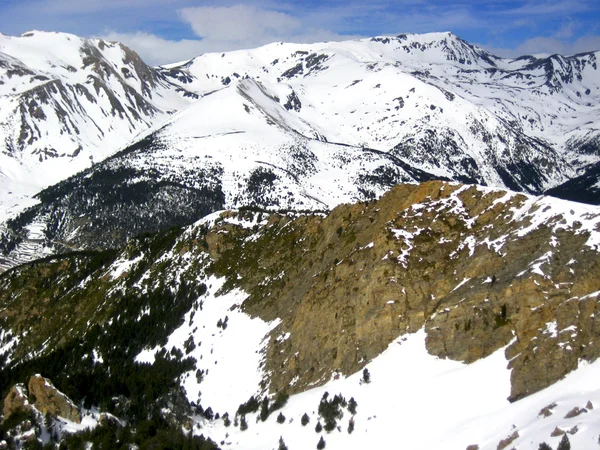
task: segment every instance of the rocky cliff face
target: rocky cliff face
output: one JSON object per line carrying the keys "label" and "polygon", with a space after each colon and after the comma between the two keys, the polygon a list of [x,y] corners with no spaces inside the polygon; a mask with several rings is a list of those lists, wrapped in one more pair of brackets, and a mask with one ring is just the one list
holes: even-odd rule
{"label": "rocky cliff face", "polygon": [[[396,187],[377,202],[339,206],[328,217],[270,217],[268,227],[254,239],[252,231],[228,224],[217,226],[206,236],[217,273],[241,275],[234,283],[251,293],[244,308],[266,320],[283,319],[268,348],[267,368],[271,373],[274,391],[292,384],[294,392],[329,379],[334,372],[353,373],[382,351],[396,336],[426,327],[428,351],[438,356],[472,363],[504,346],[513,371],[511,399],[516,399],[548,386],[576,367],[579,358],[595,360],[599,351],[596,335],[600,323],[596,317],[599,270],[597,248],[590,244],[598,219],[597,213],[590,228],[571,218],[568,210],[541,223],[536,215],[550,212],[550,201],[436,182]],[[289,338],[280,343],[276,338],[280,333],[289,333]],[[246,240],[243,250],[233,243]]]}
{"label": "rocky cliff face", "polygon": [[72,401],[64,394],[54,387],[51,381],[39,375],[34,375],[29,380],[27,390],[23,384],[17,384],[12,387],[4,399],[4,419],[7,419],[14,414],[20,413],[35,412],[47,415],[53,418],[61,417],[76,423],[81,423],[81,415],[78,409]]}
{"label": "rocky cliff face", "polygon": [[29,411],[31,408],[27,395],[27,391],[23,384],[17,384],[12,386],[3,401],[3,415],[5,419],[12,415]]}

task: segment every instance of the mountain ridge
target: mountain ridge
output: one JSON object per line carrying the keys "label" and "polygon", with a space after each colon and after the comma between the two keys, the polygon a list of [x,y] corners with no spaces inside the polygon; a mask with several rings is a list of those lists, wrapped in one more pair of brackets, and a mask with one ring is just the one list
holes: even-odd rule
{"label": "mountain ridge", "polygon": [[[425,440],[408,430],[398,440],[423,449],[434,442],[449,441],[456,450],[478,441],[482,450],[496,448],[500,440],[515,432],[504,421],[512,419],[524,436],[513,444],[530,450],[549,437],[548,424],[581,428],[570,436],[575,447],[597,438],[598,428],[591,425],[597,408],[574,419],[561,419],[581,398],[559,396],[576,387],[564,383],[571,377],[582,376],[598,357],[598,262],[600,213],[596,207],[480,187],[434,181],[396,186],[378,200],[337,206],[330,214],[279,213],[253,208],[213,214],[190,226],[132,239],[121,249],[57,255],[14,268],[0,275],[0,293],[4,387],[42,368],[57,388],[77,403],[102,406],[100,410],[131,419],[148,407],[140,390],[127,391],[119,377],[171,368],[156,404],[177,424],[189,424],[194,435],[209,436],[224,448],[262,448],[281,434],[289,442],[291,436],[304,446],[313,445],[315,422],[327,420],[315,411],[324,391],[358,399],[354,440],[388,439],[397,429],[388,427],[393,417],[367,399],[371,394],[398,404],[397,414],[430,408],[411,395],[411,380],[449,370],[459,378],[442,378],[453,383],[466,376],[481,395],[477,400],[444,385],[431,389],[438,399],[453,391],[478,410],[451,408],[467,424],[481,411],[488,411],[483,430],[452,434],[449,428]],[[260,399],[267,397],[271,406],[282,388],[292,396],[280,412],[288,419],[261,418]],[[335,448],[347,439],[334,428],[321,434]],[[551,400],[558,403],[547,410],[554,417],[533,419]],[[586,401],[598,402],[597,388],[583,390]],[[300,426],[301,408],[310,415],[311,428]],[[371,383],[358,384],[364,367],[371,371]],[[429,414],[447,416],[447,406],[437,405]],[[228,413],[232,423],[237,409],[238,427],[214,415]],[[496,417],[497,411],[514,412],[507,420]],[[129,395],[130,402],[109,400],[120,394]],[[346,427],[349,413],[334,421]],[[259,399],[254,413],[249,398]],[[250,431],[240,428],[242,416]],[[402,366],[413,361],[412,371]],[[46,313],[60,307],[60,314]]]}

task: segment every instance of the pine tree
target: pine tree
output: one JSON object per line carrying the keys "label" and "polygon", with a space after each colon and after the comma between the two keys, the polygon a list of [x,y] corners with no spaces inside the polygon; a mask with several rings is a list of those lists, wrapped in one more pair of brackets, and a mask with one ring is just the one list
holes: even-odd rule
{"label": "pine tree", "polygon": [[354,430],[355,423],[353,418],[352,417],[349,421],[348,428],[347,430],[350,435]]}
{"label": "pine tree", "polygon": [[282,436],[280,436],[279,443],[279,445],[278,450],[288,450],[288,448],[285,443]]}
{"label": "pine tree", "polygon": [[304,413],[301,419],[301,422],[302,426],[305,426],[309,423],[310,419],[306,412]]}
{"label": "pine tree", "polygon": [[323,437],[324,436],[321,436],[319,441],[317,445],[317,449],[320,450],[324,449],[326,445],[326,443]]}
{"label": "pine tree", "polygon": [[369,370],[366,368],[362,371],[363,376],[361,380],[361,383],[365,383],[367,384],[371,382],[370,374]]}
{"label": "pine tree", "polygon": [[283,424],[284,423],[286,419],[282,412],[280,412],[276,419],[279,424]]}
{"label": "pine tree", "polygon": [[538,450],[553,450],[551,446],[544,442],[543,442],[539,444]]}
{"label": "pine tree", "polygon": [[269,409],[269,401],[268,397],[265,396],[262,401],[261,403],[260,416],[261,421],[265,422],[268,417],[270,412]]}
{"label": "pine tree", "polygon": [[564,434],[563,437],[558,445],[557,450],[570,450],[571,448],[570,442],[568,437],[567,434]]}
{"label": "pine tree", "polygon": [[322,431],[322,425],[320,421],[318,421],[316,425],[315,430],[318,434],[319,433]]}
{"label": "pine tree", "polygon": [[241,431],[245,431],[248,427],[245,416],[241,416],[240,421],[240,429]]}
{"label": "pine tree", "polygon": [[357,414],[356,413],[356,411],[357,403],[353,397],[349,400],[347,410],[353,415]]}

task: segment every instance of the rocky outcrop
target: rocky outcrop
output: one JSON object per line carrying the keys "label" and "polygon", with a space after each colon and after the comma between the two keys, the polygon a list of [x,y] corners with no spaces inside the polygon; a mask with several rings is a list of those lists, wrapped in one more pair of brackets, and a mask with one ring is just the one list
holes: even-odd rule
{"label": "rocky outcrop", "polygon": [[[85,335],[90,320],[100,322],[119,312],[118,296],[106,300],[119,283],[136,283],[143,275],[157,286],[175,284],[174,275],[192,284],[212,275],[226,280],[220,292],[241,288],[249,294],[242,306],[246,313],[280,324],[271,332],[265,352],[263,388],[292,394],[330,380],[334,373],[348,375],[359,371],[401,335],[425,329],[427,350],[434,356],[471,363],[503,349],[511,372],[510,400],[516,400],[549,386],[577,367],[581,360],[593,361],[600,356],[600,213],[594,208],[565,203],[556,208],[556,201],[483,188],[434,181],[416,185],[397,185],[379,200],[339,206],[329,214],[277,214],[255,209],[224,213],[213,222],[158,235],[152,245],[133,240],[119,257],[140,266],[113,279],[109,275],[117,254],[103,256],[107,262],[78,255],[26,265],[0,277],[0,317],[16,335],[28,331],[27,338],[14,347],[15,359],[38,350],[59,335],[66,340]],[[55,320],[57,303],[62,307],[64,321]],[[83,294],[77,288],[85,278],[89,280]],[[543,415],[551,415],[553,406],[549,406]]]}
{"label": "rocky outcrop", "polygon": [[30,378],[28,385],[29,393],[31,398],[34,403],[35,408],[43,414],[49,414],[53,417],[61,417],[77,423],[81,423],[81,415],[78,409],[72,401],[64,394],[54,387],[50,381],[39,375],[35,375]]}
{"label": "rocky outcrop", "polygon": [[[266,359],[266,371],[273,374],[269,381],[274,392],[283,388],[296,392],[329,380],[334,372],[355,373],[399,336],[426,327],[428,351],[435,356],[471,363],[504,347],[512,372],[512,401],[550,385],[578,366],[578,359],[595,360],[600,354],[600,295],[600,266],[597,250],[586,243],[600,218],[588,214],[572,220],[576,212],[550,214],[551,202],[519,195],[434,181],[417,185],[398,185],[376,202],[339,206],[326,217],[271,215],[261,230],[244,228],[223,219],[206,237],[215,272],[230,279],[226,288],[240,286],[251,295],[244,305],[246,311],[267,320],[282,319],[280,326],[273,331]],[[289,339],[276,339],[289,332]],[[591,228],[583,222],[591,220],[594,224]]]}
{"label": "rocky outcrop", "polygon": [[28,400],[26,390],[24,384],[17,384],[12,387],[4,400],[3,414],[5,419],[6,419],[14,414],[26,412],[30,411],[32,408]]}

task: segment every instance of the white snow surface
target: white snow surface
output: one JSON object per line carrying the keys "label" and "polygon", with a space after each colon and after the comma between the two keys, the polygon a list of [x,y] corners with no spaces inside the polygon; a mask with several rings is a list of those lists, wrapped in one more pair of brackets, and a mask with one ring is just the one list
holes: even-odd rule
{"label": "white snow surface", "polygon": [[[204,371],[202,382],[198,383],[195,369],[184,374],[182,384],[190,401],[201,403],[205,409],[210,406],[216,413],[229,411],[232,416],[241,404],[259,391],[259,384],[265,375],[262,371],[263,352],[268,334],[279,322],[267,323],[258,318],[252,318],[238,309],[248,295],[238,288],[223,295],[216,295],[226,280],[210,276],[205,282],[208,287],[207,295],[201,298],[202,306],[187,313],[183,324],[171,334],[165,347],[169,351],[174,347],[185,351],[184,342],[192,336],[196,347],[187,355],[196,358],[197,368]],[[144,350],[136,357],[136,361],[152,363],[158,349]],[[218,327],[217,322],[226,320],[227,327]]]}
{"label": "white snow surface", "polygon": [[[547,442],[555,448],[560,438],[551,438],[550,434],[556,426],[566,431],[578,427],[579,431],[570,437],[572,448],[594,448],[600,428],[600,409],[594,409],[572,419],[564,419],[565,414],[576,406],[584,407],[590,400],[595,407],[600,406],[600,388],[597,383],[600,372],[600,361],[592,364],[581,363],[580,368],[549,388],[511,404],[507,400],[510,390],[510,374],[503,348],[484,359],[468,365],[428,355],[425,346],[425,331],[421,330],[415,334],[402,336],[391,343],[388,349],[366,366],[372,376],[369,384],[361,383],[362,373],[331,381],[323,386],[292,396],[281,411],[286,419],[284,425],[276,422],[277,410],[263,423],[253,414],[247,416],[248,429],[244,432],[233,426],[225,427],[222,420],[204,424],[196,433],[209,436],[218,443],[223,442],[222,448],[257,450],[276,447],[281,435],[290,449],[314,448],[320,438],[314,429],[318,419],[318,405],[324,393],[331,395],[342,394],[348,401],[352,396],[358,403],[354,433],[346,433],[351,414],[345,408],[343,418],[337,422],[342,431],[321,432],[329,449],[388,448],[393,441],[394,447],[428,450],[435,448],[463,450],[470,444],[478,444],[481,450],[495,450],[499,441],[517,431],[520,437],[510,446],[525,450],[537,450],[539,443]],[[539,410],[555,402],[554,415],[547,418],[538,415]],[[299,421],[305,412],[310,416],[310,423],[304,428]],[[217,353],[220,359],[236,358],[238,353]],[[229,383],[225,379],[221,386],[211,386],[226,391]],[[241,383],[248,374],[238,370],[238,379]]]}
{"label": "white snow surface", "polygon": [[179,92],[179,87],[165,80],[155,80],[150,90],[144,84],[150,80],[131,58],[131,52],[120,44],[94,39],[85,39],[71,34],[39,31],[32,31],[17,37],[0,34],[0,147],[0,221],[35,202],[32,198],[38,191],[90,166],[93,162],[98,162],[127,144],[139,133],[158,122],[162,122],[173,111],[184,108],[191,102]]}

